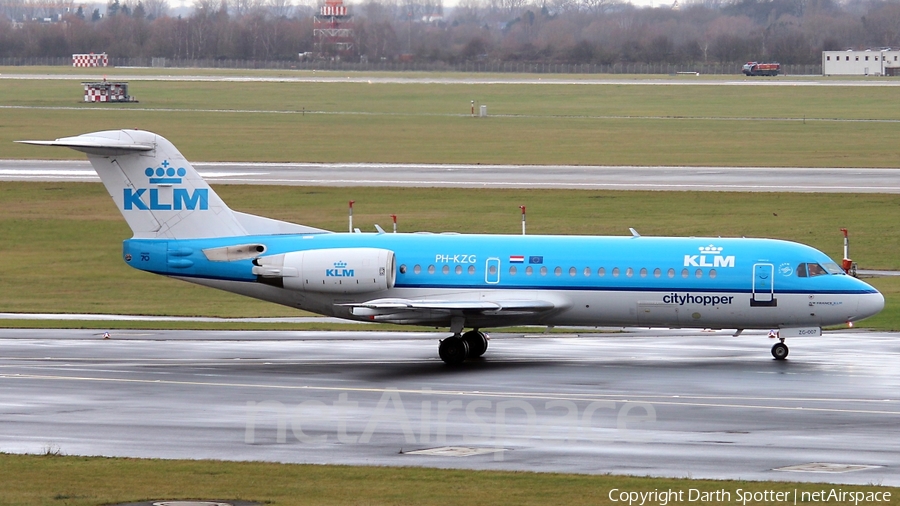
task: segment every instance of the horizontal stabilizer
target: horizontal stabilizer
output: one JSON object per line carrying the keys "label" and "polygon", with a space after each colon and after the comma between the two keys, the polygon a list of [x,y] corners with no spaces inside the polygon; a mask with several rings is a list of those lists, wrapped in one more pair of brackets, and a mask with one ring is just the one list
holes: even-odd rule
{"label": "horizontal stabilizer", "polygon": [[129,139],[116,139],[105,137],[83,135],[79,136],[62,138],[50,141],[29,140],[19,141],[14,141],[18,143],[43,146],[49,146],[66,147],[87,153],[104,156],[107,155],[116,155],[135,152],[144,152],[153,150],[156,147],[152,144],[135,142]]}

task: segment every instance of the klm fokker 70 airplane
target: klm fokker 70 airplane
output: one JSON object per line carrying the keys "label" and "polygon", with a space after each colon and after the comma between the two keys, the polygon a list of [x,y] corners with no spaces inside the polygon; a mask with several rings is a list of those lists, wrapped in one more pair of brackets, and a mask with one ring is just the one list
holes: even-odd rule
{"label": "klm fokker 70 airplane", "polygon": [[480,329],[514,325],[680,327],[745,329],[779,329],[780,340],[771,349],[776,360],[788,356],[785,337],[821,335],[821,326],[855,322],[880,312],[885,298],[871,286],[845,273],[830,257],[811,247],[781,240],[734,238],[613,237],[427,234],[411,233],[338,233],[231,211],[170,142],[148,131],[123,130],[92,133],[49,141],[20,141],[30,144],[67,147],[85,152],[135,235],[123,244],[123,260],[134,268],[330,316],[356,320],[449,327],[451,336],[440,341],[439,356],[451,365],[485,354],[489,341]]}

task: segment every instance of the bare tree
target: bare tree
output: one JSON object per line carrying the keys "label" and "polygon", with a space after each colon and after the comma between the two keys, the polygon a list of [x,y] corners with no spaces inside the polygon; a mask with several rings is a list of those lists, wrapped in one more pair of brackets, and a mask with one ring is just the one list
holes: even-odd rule
{"label": "bare tree", "polygon": [[149,20],[157,19],[165,16],[168,14],[169,6],[167,0],[142,0],[144,9]]}
{"label": "bare tree", "polygon": [[270,15],[276,18],[290,18],[292,15],[294,10],[294,6],[290,0],[266,0],[265,6]]}

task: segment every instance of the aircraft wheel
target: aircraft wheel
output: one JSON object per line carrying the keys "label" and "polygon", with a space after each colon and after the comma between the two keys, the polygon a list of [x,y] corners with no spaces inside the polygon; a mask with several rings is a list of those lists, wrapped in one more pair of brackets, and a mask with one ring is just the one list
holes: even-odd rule
{"label": "aircraft wheel", "polygon": [[788,356],[789,350],[787,346],[783,343],[776,343],[772,348],[771,352],[773,356],[776,360],[784,360]]}
{"label": "aircraft wheel", "polygon": [[487,349],[488,345],[488,341],[485,334],[476,330],[463,333],[462,339],[468,344],[468,357],[473,358],[481,357]]}
{"label": "aircraft wheel", "polygon": [[441,359],[448,365],[457,365],[463,362],[467,357],[469,353],[469,347],[467,341],[460,337],[453,336],[440,341],[439,348],[439,354]]}

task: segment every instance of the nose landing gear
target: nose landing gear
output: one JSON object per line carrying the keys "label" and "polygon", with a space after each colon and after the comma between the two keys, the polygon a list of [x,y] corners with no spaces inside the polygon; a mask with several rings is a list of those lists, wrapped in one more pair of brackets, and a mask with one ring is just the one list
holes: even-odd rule
{"label": "nose landing gear", "polygon": [[785,360],[789,353],[789,348],[784,342],[784,338],[780,338],[780,342],[775,344],[772,348],[771,352],[773,356],[776,360]]}

